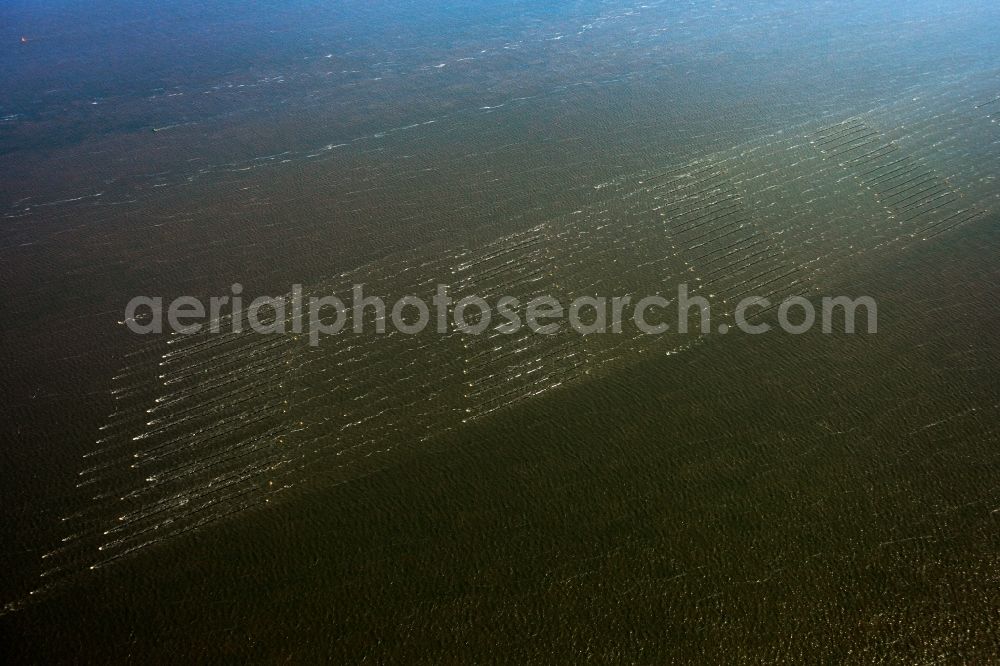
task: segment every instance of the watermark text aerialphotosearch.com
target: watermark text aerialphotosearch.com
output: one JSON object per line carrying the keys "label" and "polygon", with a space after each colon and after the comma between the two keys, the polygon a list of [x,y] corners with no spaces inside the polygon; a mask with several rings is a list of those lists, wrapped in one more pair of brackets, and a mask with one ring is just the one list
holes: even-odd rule
{"label": "watermark text aerialphotosearch.com", "polygon": [[[244,304],[242,285],[233,283],[230,294],[203,299],[185,295],[166,302],[161,296],[137,296],[126,304],[124,324],[134,333],[222,333],[248,330],[264,334],[287,333],[306,334],[311,345],[318,345],[324,336],[351,333],[385,333],[389,325],[403,334],[419,334],[433,324],[433,330],[444,335],[456,331],[474,336],[490,331],[511,335],[526,328],[536,334],[553,334],[568,328],[583,335],[621,333],[631,326],[646,335],[661,335],[670,332],[685,334],[692,328],[704,334],[729,332],[730,325],[722,322],[713,328],[711,303],[704,296],[690,295],[687,284],[680,284],[673,299],[662,295],[582,296],[565,303],[552,296],[538,296],[526,301],[505,295],[490,302],[476,295],[453,299],[446,284],[439,284],[429,302],[412,294],[390,301],[366,292],[363,284],[354,285],[347,299],[332,294],[304,296],[301,285],[294,285],[289,295],[278,297],[261,296]],[[732,322],[742,333],[762,334],[775,328],[769,323],[750,321],[759,313],[777,308],[777,328],[789,334],[802,334],[819,325],[824,333],[833,332],[835,315],[842,315],[842,332],[854,333],[857,320],[863,314],[867,333],[877,332],[877,304],[871,296],[819,298],[819,308],[803,296],[790,297],[775,303],[764,297],[752,296],[742,299],[733,310]]]}

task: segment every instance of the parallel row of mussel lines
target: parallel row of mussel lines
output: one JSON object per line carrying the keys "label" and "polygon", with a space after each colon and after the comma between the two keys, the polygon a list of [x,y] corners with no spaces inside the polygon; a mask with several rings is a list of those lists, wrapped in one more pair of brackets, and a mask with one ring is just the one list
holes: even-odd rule
{"label": "parallel row of mussel lines", "polygon": [[[885,215],[845,173],[842,165],[848,163],[863,164],[882,159],[898,150],[869,126],[863,116],[856,116],[818,128],[800,128],[783,140],[760,152],[758,163],[748,164],[744,182],[756,222],[782,246],[788,268],[787,277],[774,281],[772,290],[754,289],[751,294],[766,298],[774,303],[783,297],[807,294],[822,287],[848,269],[852,260],[871,245],[886,224]],[[734,294],[730,300],[735,301],[747,294]]]}
{"label": "parallel row of mussel lines", "polygon": [[567,302],[579,296],[607,297],[625,295],[637,276],[663,275],[673,272],[671,253],[658,230],[650,198],[647,192],[647,175],[633,181],[629,189],[585,210],[576,212],[550,224],[553,289]]}
{"label": "parallel row of mussel lines", "polygon": [[872,249],[913,240],[929,240],[982,217],[987,213],[969,190],[966,183],[949,165],[948,150],[960,140],[952,125],[937,118],[928,127],[918,122],[907,123],[905,131],[895,131],[896,137],[888,143],[900,149],[867,163],[839,163],[881,205],[886,220],[892,222],[883,227],[883,232],[870,240]]}
{"label": "parallel row of mussel lines", "polygon": [[579,375],[597,376],[605,366],[613,367],[641,353],[649,344],[640,344],[641,332],[629,319],[629,308],[616,306],[616,300],[631,299],[632,303],[648,295],[666,292],[680,271],[680,265],[664,235],[658,209],[661,203],[652,193],[662,184],[656,180],[663,174],[646,173],[631,180],[628,190],[580,214],[565,219],[553,227],[553,263],[557,268],[553,276],[555,292],[568,307],[575,301],[583,305],[576,316],[583,328],[575,331],[565,324],[565,334],[578,339],[572,343],[586,360],[586,366],[573,370]]}
{"label": "parallel row of mussel lines", "polygon": [[[631,296],[633,305],[646,296],[660,296],[670,301],[667,312],[647,311],[646,323],[655,324],[663,321],[671,325],[670,334],[647,334],[632,322],[625,322],[620,333],[588,335],[591,351],[590,374],[598,373],[603,366],[615,367],[649,353],[671,353],[692,344],[692,338],[675,335],[674,299],[681,283],[696,291],[698,274],[691,262],[692,258],[716,261],[729,272],[735,268],[727,263],[740,258],[739,253],[748,247],[747,235],[753,235],[742,191],[734,185],[734,174],[739,173],[740,151],[729,150],[706,156],[690,162],[643,174],[639,186],[625,198],[626,206],[610,212],[597,231],[607,230],[611,237],[598,240],[614,252],[614,259],[604,258],[595,263],[599,266],[613,266],[613,273],[578,272],[564,278],[568,298],[584,295]],[[588,229],[587,237],[596,233]]]}
{"label": "parallel row of mussel lines", "polygon": [[[771,304],[753,310],[753,317],[760,317],[786,297],[811,294],[863,249],[867,237],[878,224],[878,211],[853,182],[846,182],[843,164],[870,164],[897,151],[858,117],[805,133],[800,129],[763,138],[736,148],[730,158],[730,187],[741,199],[728,215],[743,220],[726,230],[729,236],[711,236],[703,248],[685,248],[685,259],[693,276],[691,294],[704,296],[711,305],[712,319],[730,326],[736,306],[746,297],[766,298]],[[689,321],[692,329],[701,322]]]}
{"label": "parallel row of mussel lines", "polygon": [[[916,87],[904,98],[887,102],[869,112],[832,122],[818,128],[800,128],[773,158],[771,166],[746,165],[754,175],[748,177],[755,219],[778,236],[795,264],[808,269],[811,286],[828,283],[856,268],[855,261],[899,240],[927,237],[977,218],[978,211],[962,204],[962,195],[948,176],[927,165],[938,165],[951,142],[975,140],[976,133],[956,124],[955,113],[968,105],[973,96],[961,81],[946,89]],[[916,146],[909,140],[916,135],[921,136]]]}
{"label": "parallel row of mussel lines", "polygon": [[[320,338],[318,346],[300,345],[293,386],[288,396],[296,422],[306,429],[305,454],[328,475],[337,472],[347,474],[359,464],[372,465],[371,456],[388,453],[399,447],[424,441],[454,428],[459,423],[461,411],[461,344],[456,333],[438,334],[433,299],[437,283],[446,283],[449,272],[459,255],[453,251],[434,256],[382,262],[392,270],[378,274],[367,268],[323,289],[326,293],[339,295],[347,303],[352,284],[365,284],[365,296],[378,296],[386,302],[383,316],[368,306],[357,321],[352,308],[348,308],[341,333]],[[398,330],[390,320],[393,302],[404,296],[415,296],[430,306],[428,328],[413,334]],[[331,324],[336,313],[324,310],[323,323]],[[411,309],[403,310],[404,323],[413,323]],[[364,331],[359,334],[354,331],[356,323]]]}
{"label": "parallel row of mussel lines", "polygon": [[111,388],[114,410],[98,431],[94,448],[84,456],[75,484],[74,512],[59,517],[64,536],[49,550],[42,555],[40,587],[31,594],[39,594],[64,582],[70,576],[88,568],[100,559],[100,548],[107,539],[102,533],[112,526],[120,495],[137,487],[136,472],[132,467],[134,452],[140,449],[133,437],[147,427],[149,416],[145,411],[157,395],[156,377],[160,370],[159,365],[165,346],[162,339],[141,341],[138,347],[127,355],[128,364],[112,378]]}
{"label": "parallel row of mussel lines", "polygon": [[[510,236],[459,267],[471,275],[463,284],[472,293],[485,297],[553,295],[565,305],[586,295],[602,299],[630,296],[635,299],[654,294],[670,295],[678,280],[686,278],[683,251],[708,244],[745,224],[741,217],[732,215],[740,206],[740,197],[729,185],[728,164],[706,159],[658,173],[647,173],[633,183],[638,189],[541,226],[529,233]],[[622,325],[619,333],[583,335],[563,325],[556,335],[546,335],[524,330],[512,335],[501,332],[502,321],[483,337],[468,340],[468,397],[472,403],[470,414],[485,414],[583,375],[597,373],[604,365],[617,364],[651,349],[669,350],[687,342],[674,337],[656,336],[655,342],[632,325]],[[517,293],[518,284],[534,281],[545,288],[530,294]],[[483,407],[474,403],[484,398],[494,400]],[[609,327],[614,315],[610,306],[607,315]]]}
{"label": "parallel row of mussel lines", "polygon": [[[369,264],[308,288],[302,298],[336,296],[347,306],[339,333],[319,335],[316,347],[308,343],[308,332],[294,337],[284,377],[283,400],[287,409],[287,435],[283,441],[292,443],[293,454],[282,467],[275,481],[283,489],[307,482],[318,475],[349,480],[359,464],[370,470],[380,463],[371,456],[388,453],[403,444],[423,441],[452,427],[458,409],[441,399],[442,387],[448,387],[449,360],[454,359],[456,352],[445,353],[447,340],[433,338],[429,332],[412,336],[397,331],[390,322],[393,301],[401,295],[418,295],[430,304],[429,285],[436,283],[442,267],[450,264],[448,257],[436,258],[418,253],[404,258],[394,257]],[[372,307],[365,308],[361,321],[362,333],[355,332],[352,288],[363,284],[364,296],[378,296],[386,305],[381,315]],[[329,325],[338,316],[333,308],[325,305],[319,321]]]}
{"label": "parallel row of mussel lines", "polygon": [[[523,304],[535,296],[551,296],[567,307],[575,298],[587,296],[603,300],[627,296],[639,297],[665,289],[679,269],[677,261],[663,235],[662,225],[655,211],[658,203],[649,192],[658,188],[653,173],[629,180],[629,189],[583,209],[550,221],[531,230],[499,239],[456,267],[457,275],[467,275],[457,283],[464,293],[480,296],[494,304],[499,297],[512,296]],[[484,335],[466,338],[466,394],[470,420],[595,373],[604,365],[637,352],[637,331],[623,325],[618,333],[584,335],[570,328],[564,319],[552,333],[537,333],[525,327],[511,334],[503,331],[506,320],[499,320]],[[597,318],[593,307],[581,319]],[[614,316],[610,304],[607,316],[609,327]]]}
{"label": "parallel row of mussel lines", "polygon": [[[344,331],[310,348],[305,334],[225,333],[198,341],[178,336],[179,349],[167,352],[163,361],[168,364],[176,357],[188,359],[177,371],[160,378],[166,383],[197,374],[202,401],[195,420],[177,419],[178,397],[171,397],[166,412],[182,432],[158,446],[175,446],[173,439],[185,438],[187,459],[175,466],[200,471],[171,488],[168,497],[156,500],[155,508],[164,507],[164,521],[173,531],[157,534],[159,540],[201,527],[266,500],[271,493],[307,479],[322,456],[356,453],[363,456],[392,445],[391,436],[424,431],[434,422],[426,417],[434,404],[433,391],[427,390],[429,352],[412,349],[417,339],[387,327],[385,334],[354,334],[349,309]],[[310,286],[302,297],[337,295],[348,303],[352,285],[366,283],[366,292],[386,298],[396,285],[416,284],[436,269],[434,260],[417,258],[409,261],[373,263],[341,276],[341,280]],[[285,328],[292,331],[290,295],[286,295]],[[148,493],[142,490],[137,497],[146,499],[140,513],[150,514]],[[375,309],[366,310],[368,330],[374,330]],[[152,476],[158,481],[175,472],[168,470]],[[188,515],[207,514],[192,523]],[[355,363],[348,369],[344,363],[348,358]],[[395,401],[386,406],[386,394]]]}
{"label": "parallel row of mussel lines", "polygon": [[107,493],[94,499],[91,509],[104,524],[96,525],[105,541],[98,548],[100,554],[93,566],[102,566],[152,545],[208,525],[263,502],[276,487],[282,469],[297,457],[284,446],[291,429],[284,395],[294,343],[290,336],[260,334],[250,330],[245,314],[235,319],[229,316],[221,318],[218,334],[176,335],[168,339],[156,363],[157,373],[146,387],[148,400],[132,407],[144,420],[126,429],[123,454],[105,463],[127,472],[110,478]]}
{"label": "parallel row of mussel lines", "polygon": [[725,320],[732,318],[736,306],[746,297],[766,298],[771,304],[752,311],[757,318],[789,296],[807,295],[843,273],[857,255],[875,244],[872,239],[885,232],[885,214],[845,173],[844,164],[869,164],[893,154],[899,149],[883,139],[859,116],[816,129],[797,129],[784,135],[771,136],[739,148],[740,162],[732,181],[743,192],[749,232],[733,250],[726,250],[728,262],[705,256],[691,258],[699,293],[711,302],[714,321],[719,311]]}
{"label": "parallel row of mussel lines", "polygon": [[[289,334],[264,334],[251,330],[245,309],[240,317],[225,315],[217,319],[217,330],[153,340],[127,356],[125,367],[116,375],[112,391],[118,407],[101,428],[95,450],[87,454],[78,484],[85,508],[64,519],[68,533],[59,546],[45,555],[44,584],[52,584],[80,570],[104,566],[152,545],[211,524],[269,500],[271,494],[287,487],[287,477],[308,467],[315,453],[314,439],[299,403],[325,398],[303,386],[300,376],[316,373],[316,355],[307,355],[306,336],[293,333],[291,294],[285,295],[284,329]],[[408,267],[384,262],[340,276],[344,288],[335,294],[347,299],[352,283],[373,279],[398,278]],[[329,282],[307,289],[303,297],[332,295]],[[265,309],[260,319],[264,325],[276,323],[273,311]]]}
{"label": "parallel row of mussel lines", "polygon": [[[46,554],[45,585],[65,571],[110,563],[155,543],[210,524],[267,499],[270,489],[285,487],[291,471],[307,476],[312,459],[324,452],[352,461],[405,439],[420,439],[558,386],[640,347],[629,336],[586,338],[572,331],[550,337],[525,330],[504,335],[497,323],[484,335],[410,336],[390,330],[384,336],[334,336],[314,350],[291,337],[240,333],[176,336],[164,344],[154,342],[135,353],[115,379],[116,408],[80,473],[79,488],[91,498],[88,507],[65,518],[68,533],[62,545]],[[813,131],[799,144],[766,139],[645,178],[623,207],[601,205],[466,252],[425,260],[387,262],[342,276],[343,290],[360,281],[385,286],[373,292],[430,294],[435,281],[455,268],[460,292],[495,297],[616,295],[655,283],[654,277],[693,274],[693,291],[730,304],[746,293],[771,297],[810,285],[811,271],[829,274],[888,235],[933,238],[983,215],[982,200],[951,200],[956,187],[928,166],[936,153],[970,140],[926,97],[908,109],[905,133],[877,132],[888,121],[856,116]],[[860,184],[885,206],[880,217],[861,205],[846,181]],[[970,106],[981,122],[992,124],[995,95]],[[659,244],[649,222],[660,218],[668,243]],[[320,285],[314,292],[326,296],[331,285]],[[923,144],[906,144],[912,136],[923,137]]]}
{"label": "parallel row of mussel lines", "polygon": [[647,310],[643,315],[648,324],[666,323],[670,328],[668,334],[650,335],[634,325],[624,327],[622,334],[602,338],[605,347],[598,365],[610,365],[633,360],[644,353],[671,353],[692,344],[693,338],[677,334],[676,300],[678,289],[683,285],[692,294],[698,293],[700,274],[696,266],[703,261],[713,267],[712,278],[737,278],[743,256],[761,257],[755,231],[747,211],[744,193],[734,183],[734,174],[738,173],[740,163],[736,151],[727,151],[647,175],[643,183],[642,206],[637,215],[648,220],[650,228],[643,245],[653,251],[624,258],[633,271],[624,294],[632,295],[635,303],[647,296],[659,296],[671,302],[665,311]]}
{"label": "parallel row of mussel lines", "polygon": [[[811,157],[800,157],[801,145],[783,158],[796,168],[788,171],[788,178],[800,178],[806,174],[812,185],[801,193],[810,195],[796,207],[774,200],[767,205],[782,211],[795,223],[783,234],[790,251],[805,247],[816,253],[812,271],[815,284],[831,281],[857,268],[857,261],[876,257],[876,252],[896,243],[931,238],[981,217],[984,213],[976,198],[960,185],[955,174],[968,153],[953,148],[963,142],[977,141],[977,133],[960,119],[962,109],[970,105],[969,91],[952,90],[927,93],[916,90],[913,97],[806,132],[803,143],[815,154]],[[958,161],[948,162],[949,155]]]}
{"label": "parallel row of mussel lines", "polygon": [[[643,174],[639,188],[625,196],[542,226],[533,234],[505,238],[506,246],[486,252],[461,268],[484,267],[487,283],[492,273],[505,276],[524,268],[528,276],[548,274],[552,293],[566,303],[579,296],[631,296],[636,299],[655,294],[672,299],[679,281],[690,281],[694,293],[739,295],[770,286],[763,295],[774,294],[797,283],[778,243],[758,230],[747,210],[744,189],[735,183],[750,178],[740,169],[747,154],[758,148],[745,147],[655,173]],[[619,334],[581,336],[578,332],[565,330],[555,337],[526,332],[510,337],[495,329],[482,339],[469,339],[470,377],[466,384],[474,401],[488,394],[497,402],[484,411],[472,407],[472,413],[485,413],[537,393],[513,379],[537,374],[547,380],[551,372],[598,373],[603,366],[620,364],[648,351],[671,351],[692,343],[690,339],[676,336],[648,336],[632,325],[623,325]],[[518,277],[499,281],[494,291],[481,288],[485,281],[474,276],[466,284],[480,296],[510,295]],[[533,248],[533,253],[516,253],[523,248]],[[558,362],[544,363],[549,355]],[[492,360],[498,356],[501,368]]]}
{"label": "parallel row of mussel lines", "polygon": [[695,206],[692,212],[672,206],[667,208],[666,230],[676,251],[682,258],[687,269],[689,293],[715,300],[719,292],[735,286],[751,287],[756,279],[772,275],[771,264],[777,253],[770,242],[758,230],[748,209],[745,192],[736,183],[741,165],[731,163],[725,173],[725,179],[716,201],[706,208]]}
{"label": "parallel row of mussel lines", "polygon": [[287,430],[287,406],[281,401],[290,339],[261,335],[249,331],[233,332],[227,320],[218,335],[178,335],[151,346],[159,352],[129,356],[130,363],[117,375],[113,393],[120,406],[103,427],[96,450],[86,456],[79,486],[89,494],[84,509],[64,520],[71,531],[63,542],[73,550],[55,557],[64,573],[104,566],[143,549],[250,508],[266,498],[288,456],[281,445]]}
{"label": "parallel row of mussel lines", "polygon": [[678,280],[685,280],[690,269],[687,259],[692,251],[700,250],[712,245],[717,238],[730,239],[740,235],[747,222],[744,212],[742,194],[732,185],[732,170],[734,163],[731,157],[704,159],[648,176],[644,181],[643,204],[638,215],[649,220],[651,227],[647,245],[655,250],[650,257],[629,257],[638,261],[634,269],[646,279],[654,278],[663,288],[673,288]]}
{"label": "parallel row of mussel lines", "polygon": [[[590,295],[631,298],[628,314],[646,296],[658,296],[671,302],[664,311],[656,307],[643,313],[647,324],[668,323],[668,334],[652,334],[639,328],[633,320],[626,321],[612,333],[587,335],[590,358],[588,370],[591,375],[633,362],[645,354],[673,353],[693,344],[694,338],[676,334],[675,300],[679,286],[683,284],[696,291],[698,274],[690,262],[692,258],[718,259],[723,267],[747,246],[746,237],[751,225],[746,210],[743,192],[734,183],[734,174],[739,173],[740,153],[734,149],[711,154],[686,163],[642,174],[635,189],[624,198],[623,205],[604,211],[600,223],[579,231],[591,244],[608,248],[609,253],[589,261],[598,270],[580,271],[561,276],[567,299]],[[608,303],[608,329],[614,328],[614,306]]]}
{"label": "parallel row of mussel lines", "polygon": [[[788,261],[781,238],[761,222],[752,194],[760,187],[758,180],[769,175],[768,170],[776,168],[772,154],[780,154],[786,146],[786,139],[774,134],[751,144],[745,144],[715,157],[716,168],[702,167],[703,172],[724,174],[709,193],[709,201],[699,201],[700,195],[685,197],[670,203],[663,209],[665,231],[684,267],[682,280],[691,296],[703,296],[710,305],[713,322],[723,320],[731,315],[734,304],[746,296],[757,295],[766,296],[780,292],[795,283],[798,271]],[[687,329],[696,335],[701,331],[698,311],[691,311]],[[676,192],[692,191],[693,186],[674,183],[670,189]],[[673,178],[684,183],[679,175]]]}
{"label": "parallel row of mussel lines", "polygon": [[925,205],[913,207],[911,238],[922,242],[984,219],[996,209],[998,198],[996,165],[1000,154],[1000,132],[989,109],[1000,107],[997,97],[997,82],[980,82],[971,91],[963,90],[961,95],[937,100],[937,108],[925,108],[922,116],[908,121],[899,142],[916,157],[933,166],[935,173],[940,174],[954,195],[954,202],[943,204],[951,196],[941,196],[934,208]]}
{"label": "parallel row of mussel lines", "polygon": [[[886,148],[874,158],[865,161],[851,160],[837,160],[838,165],[851,172],[856,180],[872,194],[885,211],[887,219],[893,220],[892,233],[888,238],[880,238],[876,246],[918,236],[927,240],[965,222],[982,213],[967,205],[958,189],[926,158],[915,154],[901,139],[887,140],[882,132],[874,130],[867,123],[864,128],[871,131],[878,137],[876,141]],[[828,152],[828,146],[817,142],[813,144],[831,160],[836,156]],[[920,131],[911,127],[906,132]],[[899,150],[902,142],[905,149]],[[935,150],[943,148],[939,144]]]}
{"label": "parallel row of mussel lines", "polygon": [[[899,238],[902,232],[898,218],[858,183],[857,174],[865,174],[877,178],[879,174],[899,168],[913,159],[875,119],[875,113],[871,112],[836,121],[818,128],[802,128],[774,158],[774,167],[762,169],[766,176],[753,178],[755,215],[770,232],[779,237],[790,262],[797,272],[793,286],[802,286],[802,295],[832,285],[858,269],[858,261],[875,257],[875,251]],[[902,205],[921,204],[919,199]],[[774,295],[761,294],[775,302]]]}
{"label": "parallel row of mussel lines", "polygon": [[996,195],[994,166],[1000,140],[988,114],[983,111],[997,104],[994,86],[987,80],[962,81],[957,87],[920,93],[911,98],[871,113],[873,121],[890,128],[886,133],[901,150],[890,159],[878,160],[859,169],[853,164],[844,164],[865,189],[871,191],[896,225],[896,235],[887,242],[919,242],[931,239],[984,218],[995,205]]}
{"label": "parallel row of mussel lines", "polygon": [[[469,252],[453,268],[456,299],[469,296],[480,297],[493,307],[493,316],[488,326],[479,334],[460,333],[463,349],[462,387],[464,404],[463,420],[467,422],[481,418],[546,392],[578,377],[586,367],[586,353],[579,335],[563,330],[553,334],[534,331],[526,325],[512,326],[506,317],[497,315],[497,305],[501,298],[516,299],[519,305],[512,307],[523,315],[523,309],[531,299],[543,296],[559,297],[553,276],[560,269],[557,260],[560,228],[565,225],[557,221],[539,225],[525,231],[510,234]],[[482,323],[474,307],[466,313],[466,320],[473,326]]]}

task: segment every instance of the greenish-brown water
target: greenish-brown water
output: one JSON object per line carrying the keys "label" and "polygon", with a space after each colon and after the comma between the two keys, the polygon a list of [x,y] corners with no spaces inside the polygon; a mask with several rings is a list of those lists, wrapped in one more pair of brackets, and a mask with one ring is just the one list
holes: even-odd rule
{"label": "greenish-brown water", "polygon": [[[400,43],[377,46],[381,23],[319,13],[310,39],[264,57],[244,43],[237,59],[267,70],[205,71],[151,94],[72,89],[20,100],[24,117],[4,120],[4,415],[10,444],[4,446],[4,629],[17,657],[105,660],[174,653],[205,660],[239,656],[270,660],[707,662],[774,661],[988,662],[996,656],[997,389],[995,228],[996,100],[1000,86],[990,45],[991,8],[914,6],[901,24],[860,2],[853,15],[836,5],[636,7],[594,2],[553,14],[507,11],[510,25],[452,15],[438,27],[408,16]],[[877,335],[598,336],[593,338],[335,337],[317,348],[249,335],[216,342],[141,339],[120,324],[125,301],[138,294],[217,294],[238,280],[249,294],[282,294],[295,282],[321,294],[361,281],[388,295],[428,292],[436,280],[453,281],[460,293],[654,293],[683,280],[710,297],[725,321],[742,292],[871,295],[880,303]],[[374,38],[358,49],[327,40],[364,34]],[[18,53],[33,68],[52,57]]]}
{"label": "greenish-brown water", "polygon": [[[516,417],[495,418],[405,457],[390,469],[312,491],[248,521],[225,523],[193,540],[161,547],[156,590],[146,589],[147,565],[137,558],[87,580],[53,615],[82,629],[51,650],[146,651],[164,649],[195,658],[228,655],[277,659],[476,660],[496,651],[514,660],[547,661],[583,655],[603,661],[756,661],[825,659],[855,661],[989,661],[995,650],[996,576],[996,420],[995,269],[988,260],[996,232],[983,225],[965,239],[918,252],[885,268],[857,276],[857,287],[882,288],[882,331],[876,335],[716,339],[683,355],[659,359],[521,407]],[[16,620],[30,627],[42,608],[23,610]],[[942,319],[937,309],[943,301],[962,304]],[[157,627],[156,634],[136,635],[136,626]],[[124,619],[113,626],[103,622],[107,614]]]}

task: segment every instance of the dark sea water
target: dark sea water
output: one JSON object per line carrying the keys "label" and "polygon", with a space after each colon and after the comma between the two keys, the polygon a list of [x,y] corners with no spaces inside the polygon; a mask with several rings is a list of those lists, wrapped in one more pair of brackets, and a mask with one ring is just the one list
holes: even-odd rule
{"label": "dark sea water", "polygon": [[[3,423],[0,633],[17,661],[230,660],[425,663],[993,663],[1000,659],[1000,291],[997,166],[1000,155],[1000,9],[990,2],[607,2],[169,3],[11,2],[0,8],[0,288]],[[283,294],[296,282],[325,295],[362,281],[386,295],[430,294],[438,281],[481,295],[655,294],[682,281],[711,298],[722,322],[747,288],[769,296],[871,295],[880,307],[876,334],[535,337],[498,342],[455,335],[336,337],[316,349],[282,337],[140,338],[121,325],[125,303],[135,295],[223,294],[238,281],[248,295]]]}

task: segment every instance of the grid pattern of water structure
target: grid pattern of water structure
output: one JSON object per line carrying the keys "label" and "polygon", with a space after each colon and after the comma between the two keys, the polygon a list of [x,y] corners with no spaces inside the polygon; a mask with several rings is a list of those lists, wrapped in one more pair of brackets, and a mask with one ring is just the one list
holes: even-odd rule
{"label": "grid pattern of water structure", "polygon": [[[943,89],[917,90],[902,101],[848,117],[833,117],[660,170],[633,174],[608,187],[602,202],[497,238],[456,243],[448,251],[416,251],[362,267],[310,287],[305,295],[346,295],[357,282],[389,301],[407,293],[431,300],[437,283],[451,284],[454,296],[515,297],[523,302],[544,294],[566,301],[581,295],[666,295],[680,281],[711,300],[715,321],[729,321],[739,300],[750,295],[780,298],[833,288],[859,266],[983,219],[996,211],[995,173],[997,97],[989,82],[960,81]],[[391,462],[397,450],[411,448],[471,421],[504,416],[522,402],[639,360],[646,354],[678,353],[698,337],[649,336],[627,329],[620,335],[505,333],[495,326],[481,335],[404,334],[389,327],[384,335],[333,336],[314,349],[302,335],[261,335],[251,332],[182,336],[152,342],[128,358],[115,380],[116,409],[79,474],[78,490],[88,497],[83,510],[63,518],[67,537],[47,554],[41,591],[88,569],[105,567],[153,546],[259,506],[317,474],[344,482]]]}

